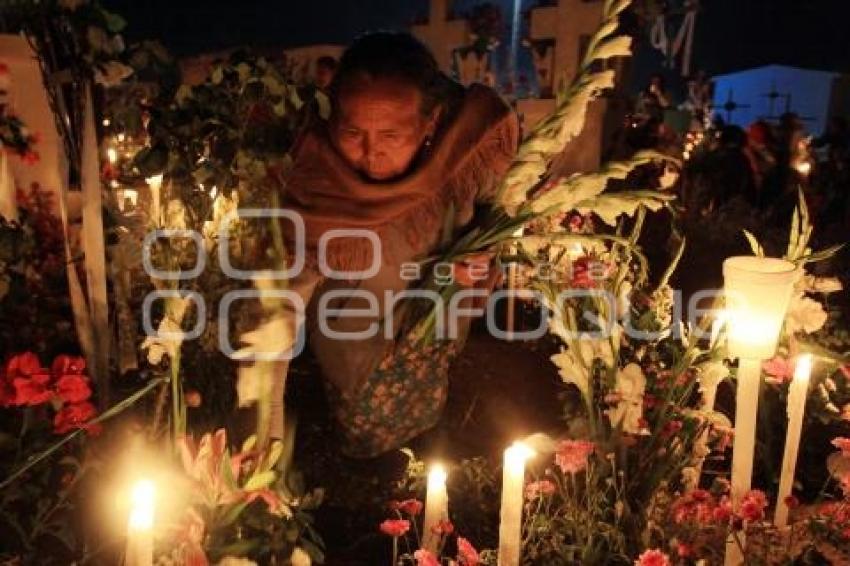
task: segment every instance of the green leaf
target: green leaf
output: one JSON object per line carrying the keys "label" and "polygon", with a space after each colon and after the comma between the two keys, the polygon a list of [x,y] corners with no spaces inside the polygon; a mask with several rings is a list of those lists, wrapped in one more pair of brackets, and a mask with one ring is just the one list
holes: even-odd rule
{"label": "green leaf", "polygon": [[134,165],[143,177],[149,177],[163,173],[168,162],[168,150],[164,145],[158,144],[151,147],[146,147],[139,151],[134,158]]}
{"label": "green leaf", "polygon": [[221,83],[223,79],[223,69],[220,65],[213,70],[210,79],[213,85],[217,85]]}
{"label": "green leaf", "polygon": [[244,491],[254,491],[265,488],[272,484],[276,478],[276,472],[272,470],[268,470],[262,472],[256,473],[249,479],[243,487]]}
{"label": "green leaf", "polygon": [[236,521],[241,514],[249,504],[246,500],[241,502],[230,505],[217,524],[223,527],[231,524]]}
{"label": "green leaf", "polygon": [[303,101],[295,88],[289,88],[289,98],[295,109],[298,110],[304,105]]}
{"label": "green leaf", "polygon": [[318,92],[314,95],[317,102],[319,110],[319,116],[324,120],[329,120],[331,113],[331,106],[329,97],[323,93]]}
{"label": "green leaf", "polygon": [[753,234],[747,230],[743,230],[743,232],[750,245],[753,254],[759,257],[764,257],[764,249]]}
{"label": "green leaf", "polygon": [[125,19],[119,15],[102,9],[102,14],[108,30],[113,33],[119,33],[126,27],[127,23]]}
{"label": "green leaf", "polygon": [[277,97],[286,95],[287,86],[274,76],[270,74],[266,74],[261,80],[271,95]]}
{"label": "green leaf", "polygon": [[250,76],[252,71],[251,66],[244,62],[239,64],[235,68],[239,78],[239,82],[245,83]]}
{"label": "green leaf", "polygon": [[175,95],[175,100],[178,105],[184,105],[191,98],[193,98],[193,90],[191,86],[183,84],[178,89]]}
{"label": "green leaf", "polygon": [[276,440],[271,444],[269,450],[268,455],[266,459],[266,463],[264,466],[265,469],[269,469],[273,468],[280,458],[283,451],[283,442]]}
{"label": "green leaf", "polygon": [[299,545],[310,557],[313,562],[319,564],[324,564],[325,556],[323,550],[313,542],[307,539],[303,539],[299,541]]}
{"label": "green leaf", "polygon": [[241,449],[241,453],[245,453],[249,452],[254,449],[256,445],[257,439],[256,435],[250,435],[243,443]]}
{"label": "green leaf", "polygon": [[600,44],[594,52],[588,57],[589,61],[604,60],[616,57],[625,57],[631,55],[632,38],[628,36],[618,36]]}

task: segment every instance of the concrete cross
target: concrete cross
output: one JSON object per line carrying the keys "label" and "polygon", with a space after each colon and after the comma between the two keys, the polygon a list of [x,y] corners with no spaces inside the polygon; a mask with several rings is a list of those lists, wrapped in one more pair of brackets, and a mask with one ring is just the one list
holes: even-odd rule
{"label": "concrete cross", "polygon": [[464,46],[469,43],[469,29],[467,20],[448,19],[450,4],[452,0],[430,0],[430,14],[428,23],[412,25],[411,32],[431,49],[441,69],[445,72],[450,73],[452,69],[453,59],[453,53],[456,49]]}
{"label": "concrete cross", "polygon": [[603,5],[603,0],[558,0],[557,5],[535,8],[531,12],[530,36],[534,40],[555,39],[554,55],[553,84],[563,79],[569,83],[577,73],[580,61],[589,40],[601,24]]}

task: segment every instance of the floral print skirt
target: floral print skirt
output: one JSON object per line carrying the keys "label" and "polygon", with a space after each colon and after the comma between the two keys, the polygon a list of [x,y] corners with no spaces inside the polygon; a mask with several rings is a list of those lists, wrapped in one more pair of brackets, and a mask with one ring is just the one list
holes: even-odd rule
{"label": "floral print skirt", "polygon": [[389,352],[372,375],[351,395],[343,397],[333,390],[328,392],[335,418],[340,426],[343,439],[342,451],[349,456],[363,458],[372,457],[396,448],[435,425],[441,416],[447,398],[449,365],[457,355],[458,343],[450,341],[438,342],[428,346],[415,346],[406,341]]}

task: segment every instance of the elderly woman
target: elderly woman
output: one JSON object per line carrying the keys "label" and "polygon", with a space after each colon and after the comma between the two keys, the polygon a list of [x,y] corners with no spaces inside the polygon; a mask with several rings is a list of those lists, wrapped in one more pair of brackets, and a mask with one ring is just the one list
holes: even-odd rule
{"label": "elderly woman", "polygon": [[[469,319],[462,321],[458,340],[442,340],[424,348],[416,345],[402,323],[410,310],[397,297],[416,282],[415,263],[436,252],[447,226],[455,237],[471,224],[475,204],[489,198],[516,151],[518,132],[516,116],[496,93],[480,84],[465,89],[442,74],[430,52],[409,34],[380,32],[360,37],[343,55],[331,87],[332,117],[311,127],[293,149],[294,165],[286,180],[282,198],[284,208],[297,212],[304,221],[306,268],[288,284],[307,304],[305,320],[307,341],[322,370],[333,412],[344,439],[343,451],[352,456],[369,457],[395,448],[436,424],[446,399],[449,366],[465,337]],[[282,434],[283,379],[274,392],[273,403],[278,404],[271,433]],[[294,332],[297,318],[291,311],[287,316]],[[290,242],[297,240],[289,229]]]}

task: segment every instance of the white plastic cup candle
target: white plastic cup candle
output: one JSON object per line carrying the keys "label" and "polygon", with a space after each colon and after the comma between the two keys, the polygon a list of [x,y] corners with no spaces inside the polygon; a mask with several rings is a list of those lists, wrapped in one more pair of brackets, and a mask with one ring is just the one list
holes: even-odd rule
{"label": "white plastic cup candle", "polygon": [[[751,487],[762,360],[771,358],[774,354],[794,285],[799,276],[799,270],[796,265],[783,259],[748,256],[741,256],[725,259],[723,267],[727,322],[727,337],[730,356],[739,358],[737,377],[735,430],[731,479],[733,504],[738,504]],[[738,543],[731,539],[727,541],[726,566],[739,565],[743,559]]]}
{"label": "white plastic cup candle", "polygon": [[504,452],[503,479],[499,537],[498,566],[516,566],[520,563],[521,545],[522,513],[524,497],[525,462],[534,455],[534,451],[522,442],[515,442]]}
{"label": "white plastic cup candle", "polygon": [[436,553],[440,538],[435,529],[440,521],[448,519],[448,501],[446,484],[447,472],[442,464],[433,464],[428,475],[424,520],[423,521],[422,548]]}
{"label": "white plastic cup candle", "polygon": [[726,307],[725,311],[728,329],[728,344],[731,356],[755,360],[769,359],[774,355],[779,335],[795,283],[800,275],[796,265],[783,259],[748,256],[740,256],[726,259],[723,266]]}
{"label": "white plastic cup candle", "polygon": [[125,560],[125,566],[151,566],[153,562],[153,532],[155,501],[156,490],[152,481],[144,479],[136,482],[133,486],[131,492],[131,505],[128,523],[127,544]]}
{"label": "white plastic cup candle", "polygon": [[777,527],[787,526],[789,511],[786,499],[791,495],[795,473],[808,390],[813,357],[809,354],[799,356],[796,364],[794,376],[789,388],[787,403],[788,427],[786,437],[778,496],[774,522]]}

